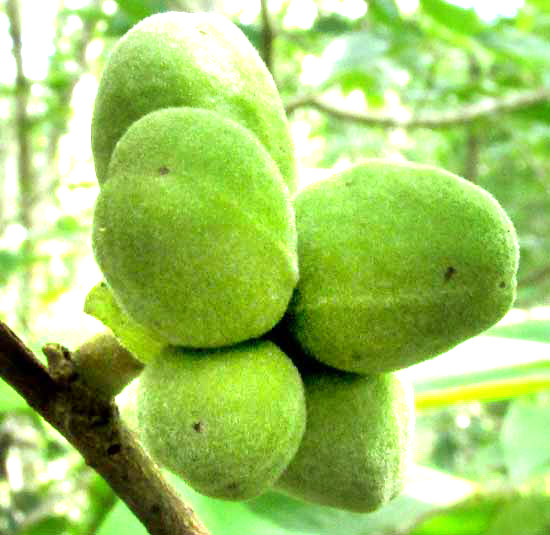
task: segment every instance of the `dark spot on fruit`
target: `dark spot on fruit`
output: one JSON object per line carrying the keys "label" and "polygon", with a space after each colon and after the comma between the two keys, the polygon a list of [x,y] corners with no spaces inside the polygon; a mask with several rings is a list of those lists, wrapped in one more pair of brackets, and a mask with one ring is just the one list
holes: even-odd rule
{"label": "dark spot on fruit", "polygon": [[193,423],[192,427],[197,433],[201,433],[203,430],[203,425],[201,421],[200,421]]}
{"label": "dark spot on fruit", "polygon": [[234,491],[238,490],[239,486],[236,482],[230,482],[226,487],[226,489],[230,491]]}
{"label": "dark spot on fruit", "polygon": [[108,447],[107,452],[108,455],[114,455],[120,452],[121,450],[121,445],[116,443],[117,444],[113,444]]}
{"label": "dark spot on fruit", "polygon": [[444,279],[446,283],[447,282],[455,275],[456,271],[456,270],[453,266],[449,266],[446,271],[444,275]]}
{"label": "dark spot on fruit", "polygon": [[500,288],[504,288],[506,287],[506,283],[503,281],[501,281],[499,285]]}
{"label": "dark spot on fruit", "polygon": [[151,506],[151,513],[156,515],[160,513],[161,511],[161,507],[157,504],[155,504]]}
{"label": "dark spot on fruit", "polygon": [[170,170],[165,166],[163,166],[158,169],[159,176],[160,175],[164,175],[168,174]]}
{"label": "dark spot on fruit", "polygon": [[106,408],[101,410],[96,414],[91,417],[91,423],[90,421],[92,427],[101,427],[108,424],[111,418],[110,409]]}

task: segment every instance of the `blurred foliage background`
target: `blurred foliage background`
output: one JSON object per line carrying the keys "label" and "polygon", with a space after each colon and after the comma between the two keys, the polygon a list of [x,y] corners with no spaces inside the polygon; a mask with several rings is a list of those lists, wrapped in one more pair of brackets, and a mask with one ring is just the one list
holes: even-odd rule
{"label": "blurred foliage background", "polygon": [[[226,14],[242,29],[270,67],[288,111],[303,185],[368,157],[404,159],[441,166],[484,187],[500,201],[516,225],[522,250],[516,307],[499,326],[440,357],[404,371],[416,384],[418,419],[413,467],[405,493],[377,513],[359,515],[303,504],[274,493],[237,505],[205,498],[173,480],[215,534],[286,535],[482,535],[503,534],[540,535],[550,533],[550,339],[550,4],[545,0],[472,1],[416,0],[47,0],[0,0],[0,315],[37,353],[47,340],[75,347],[101,327],[81,312],[85,294],[101,278],[90,251],[90,225],[97,188],[92,164],[89,134],[93,101],[104,63],[117,39],[143,17],[166,10],[214,11]],[[146,533],[100,477],[85,466],[79,455],[5,384],[0,381],[0,533],[4,535]]]}

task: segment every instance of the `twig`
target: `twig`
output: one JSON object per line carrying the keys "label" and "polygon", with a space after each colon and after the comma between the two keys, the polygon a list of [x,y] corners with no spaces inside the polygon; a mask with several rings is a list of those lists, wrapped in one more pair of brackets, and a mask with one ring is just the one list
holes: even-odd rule
{"label": "twig", "polygon": [[476,103],[467,105],[449,112],[423,113],[417,116],[412,115],[400,117],[387,112],[355,112],[339,108],[330,104],[317,95],[306,95],[295,99],[285,104],[285,110],[289,114],[299,108],[308,107],[316,109],[339,119],[366,125],[389,128],[394,127],[401,127],[409,129],[418,128],[426,128],[439,129],[472,123],[477,120],[487,118],[499,113],[517,111],[544,102],[550,102],[550,88],[543,87],[533,90],[527,90],[500,97],[484,99]]}
{"label": "twig", "polygon": [[0,322],[0,376],[24,397],[30,406],[39,413],[64,436],[83,456],[87,464],[96,470],[142,522],[151,535],[209,535],[191,508],[181,500],[163,478],[158,469],[134,436],[119,418],[115,403],[103,399],[81,381],[69,351],[58,344],[49,344],[44,349],[49,365],[49,371],[4,323]]}

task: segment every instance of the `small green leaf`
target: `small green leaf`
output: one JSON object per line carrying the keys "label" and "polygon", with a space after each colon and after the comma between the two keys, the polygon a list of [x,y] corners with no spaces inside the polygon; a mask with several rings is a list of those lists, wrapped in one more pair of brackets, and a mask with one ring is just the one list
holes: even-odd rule
{"label": "small green leaf", "polygon": [[124,310],[119,306],[107,284],[103,282],[95,286],[88,294],[85,301],[84,312],[96,318],[112,331],[121,344],[143,362],[148,362],[167,344],[156,338],[154,334],[128,316]]}

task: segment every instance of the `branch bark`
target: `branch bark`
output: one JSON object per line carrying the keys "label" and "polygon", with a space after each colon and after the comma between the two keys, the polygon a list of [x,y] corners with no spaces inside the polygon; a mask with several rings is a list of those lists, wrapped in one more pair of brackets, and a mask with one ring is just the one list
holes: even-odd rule
{"label": "branch bark", "polygon": [[339,119],[368,126],[389,128],[400,127],[409,129],[420,128],[442,129],[467,124],[502,113],[520,110],[544,102],[550,102],[550,87],[542,87],[537,89],[520,91],[501,97],[489,98],[470,104],[449,112],[423,113],[417,116],[397,116],[387,112],[354,112],[333,106],[315,94],[298,97],[285,105],[286,114],[291,114],[297,109],[306,107],[313,108]]}
{"label": "branch bark", "polygon": [[208,535],[207,530],[196,516],[190,506],[181,501],[132,433],[119,418],[116,405],[111,401],[104,400],[81,380],[69,351],[58,344],[49,344],[44,349],[49,365],[47,370],[8,326],[0,321],[0,376],[10,384],[27,402],[65,437],[83,456],[87,464],[96,470],[142,522],[151,535]]}

